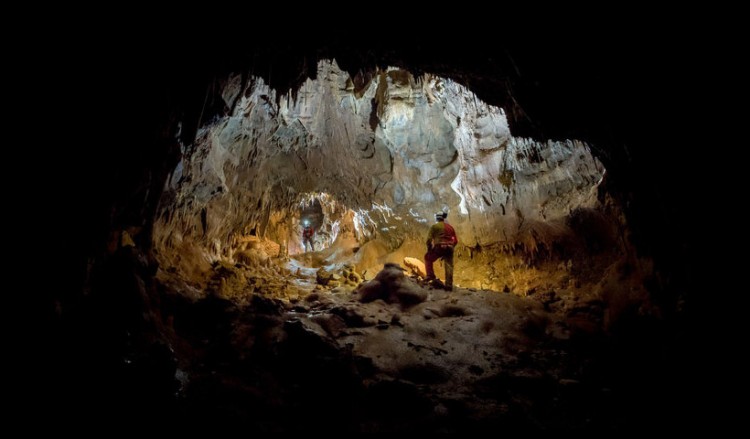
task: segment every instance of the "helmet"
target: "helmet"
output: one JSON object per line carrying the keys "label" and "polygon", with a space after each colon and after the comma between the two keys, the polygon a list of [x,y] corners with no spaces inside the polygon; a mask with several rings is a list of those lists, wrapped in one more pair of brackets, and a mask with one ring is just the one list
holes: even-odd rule
{"label": "helmet", "polygon": [[447,213],[445,212],[439,212],[435,214],[436,221],[438,219],[445,219],[447,217]]}

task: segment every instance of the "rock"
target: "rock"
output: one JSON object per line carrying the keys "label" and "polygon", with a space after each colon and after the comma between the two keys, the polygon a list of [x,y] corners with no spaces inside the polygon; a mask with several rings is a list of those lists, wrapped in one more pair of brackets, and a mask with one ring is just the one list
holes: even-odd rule
{"label": "rock", "polygon": [[416,385],[402,381],[395,381],[378,381],[368,387],[365,396],[366,408],[369,412],[386,419],[420,419],[431,412],[433,408],[433,404],[430,400]]}
{"label": "rock", "polygon": [[546,311],[556,311],[561,308],[561,304],[557,304],[563,300],[552,290],[548,290],[537,295],[534,297],[538,300],[543,304]]}
{"label": "rock", "polygon": [[566,318],[565,323],[569,331],[571,337],[588,337],[598,335],[602,330],[601,322],[596,319],[584,314],[576,314],[576,315]]}
{"label": "rock", "polygon": [[357,290],[360,296],[360,301],[364,303],[373,301],[378,299],[382,299],[387,303],[398,303],[405,307],[409,307],[426,300],[428,295],[426,291],[409,279],[404,274],[404,269],[396,264],[386,264],[383,270],[378,273],[374,280],[366,282],[360,285]]}
{"label": "rock", "polygon": [[404,366],[399,370],[400,376],[409,381],[420,384],[436,384],[448,381],[450,377],[449,373],[445,369],[433,364],[415,363],[417,364],[409,364]]}
{"label": "rock", "polygon": [[346,330],[347,324],[341,316],[333,314],[324,313],[322,314],[318,314],[312,317],[311,320],[320,325],[326,332],[329,336],[336,338]]}
{"label": "rock", "polygon": [[476,365],[470,365],[468,369],[471,374],[476,375],[481,375],[484,373],[484,369]]}
{"label": "rock", "polygon": [[356,370],[361,377],[371,377],[378,371],[374,364],[372,358],[357,355],[353,357],[353,362]]}
{"label": "rock", "polygon": [[221,260],[215,263],[213,269],[213,274],[212,278],[209,282],[207,288],[210,293],[225,299],[230,299],[243,292],[247,285],[247,279],[244,271],[225,261]]}
{"label": "rock", "polygon": [[364,303],[372,302],[378,299],[383,299],[387,296],[387,292],[385,288],[381,282],[375,279],[362,283],[355,291],[359,294],[359,300]]}
{"label": "rock", "polygon": [[404,264],[410,269],[412,274],[419,276],[423,278],[426,277],[426,273],[425,264],[420,260],[416,258],[410,257],[405,257],[403,260]]}
{"label": "rock", "polygon": [[444,404],[440,403],[434,407],[433,411],[436,416],[441,417],[445,417],[449,415],[449,410]]}
{"label": "rock", "polygon": [[[391,297],[395,297],[397,302],[405,306],[412,306],[425,301],[428,297],[428,293],[416,285],[412,284],[410,285],[401,285],[393,291]],[[393,300],[387,302],[393,304]]]}
{"label": "rock", "polygon": [[270,267],[270,259],[263,249],[249,249],[235,253],[234,258],[237,262],[245,265],[249,267]]}
{"label": "rock", "polygon": [[232,74],[227,78],[223,88],[221,92],[221,96],[227,108],[232,108],[238,95],[242,92],[241,84],[242,86],[241,75],[237,74]]}
{"label": "rock", "polygon": [[529,312],[526,319],[521,326],[522,331],[527,335],[533,338],[540,338],[545,335],[546,329],[549,322],[548,318],[544,315],[538,314],[534,312]]}
{"label": "rock", "polygon": [[393,325],[399,326],[403,326],[403,324],[401,322],[401,316],[397,313],[395,313],[391,318],[390,324]]}
{"label": "rock", "polygon": [[399,270],[403,272],[406,271],[405,269],[398,264],[396,263],[388,263],[384,264],[384,269],[390,269]]}
{"label": "rock", "polygon": [[339,316],[348,327],[366,327],[373,326],[377,323],[375,320],[365,316],[362,314],[360,309],[352,306],[338,306],[331,309],[329,313]]}
{"label": "rock", "polygon": [[446,304],[441,307],[439,314],[442,317],[458,317],[467,315],[466,311],[463,307],[451,304]]}
{"label": "rock", "polygon": [[285,307],[283,302],[277,299],[265,297],[256,294],[252,296],[250,304],[254,311],[258,313],[273,315],[281,315]]}
{"label": "rock", "polygon": [[306,324],[299,320],[292,320],[284,322],[283,327],[287,336],[282,349],[295,355],[301,355],[305,358],[321,356],[335,357],[338,353],[338,347],[334,340],[330,339],[323,329],[317,325]]}
{"label": "rock", "polygon": [[316,282],[320,285],[326,286],[333,278],[333,274],[326,270],[325,268],[321,267],[316,273]]}
{"label": "rock", "polygon": [[562,378],[558,381],[561,386],[577,386],[581,384],[579,380],[564,378]]}

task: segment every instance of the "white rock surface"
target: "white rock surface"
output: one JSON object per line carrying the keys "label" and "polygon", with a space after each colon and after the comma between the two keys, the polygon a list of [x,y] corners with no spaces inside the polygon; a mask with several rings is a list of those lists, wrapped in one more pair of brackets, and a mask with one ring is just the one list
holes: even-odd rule
{"label": "white rock surface", "polygon": [[[184,146],[184,156],[168,182],[154,236],[159,256],[170,265],[187,269],[185,258],[193,258],[192,267],[231,256],[237,236],[253,232],[293,253],[301,251],[297,214],[300,202],[310,196],[326,198],[326,234],[321,240],[327,247],[340,237],[354,237],[362,243],[375,238],[393,250],[406,240],[425,235],[436,210],[450,210],[448,221],[456,227],[462,246],[523,242],[565,229],[565,219],[573,209],[597,205],[596,190],[606,171],[584,143],[570,140],[540,143],[512,136],[503,110],[480,101],[473,93],[455,82],[428,74],[417,79],[405,71],[393,68],[379,72],[361,92],[355,91],[350,77],[333,62],[320,61],[316,80],[307,79],[294,97],[270,89],[261,79],[251,78],[243,91],[238,76],[228,78],[222,96],[229,109],[234,104],[233,112],[201,128],[194,144]],[[198,247],[200,255],[189,256]]]}

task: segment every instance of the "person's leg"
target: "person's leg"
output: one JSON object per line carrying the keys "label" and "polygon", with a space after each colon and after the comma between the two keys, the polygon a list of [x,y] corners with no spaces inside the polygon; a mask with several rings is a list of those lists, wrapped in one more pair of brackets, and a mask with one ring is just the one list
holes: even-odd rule
{"label": "person's leg", "polygon": [[438,256],[434,248],[430,250],[425,254],[425,259],[426,279],[434,279],[435,277],[433,265],[436,260],[437,260]]}
{"label": "person's leg", "polygon": [[447,290],[452,290],[453,286],[453,249],[448,247],[443,258],[445,266],[445,278],[446,276],[445,284]]}

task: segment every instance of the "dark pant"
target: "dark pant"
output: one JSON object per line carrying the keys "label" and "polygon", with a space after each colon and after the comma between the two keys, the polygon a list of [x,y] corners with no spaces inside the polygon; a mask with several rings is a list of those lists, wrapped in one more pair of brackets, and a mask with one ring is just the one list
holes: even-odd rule
{"label": "dark pant", "polygon": [[315,251],[314,243],[312,239],[313,238],[305,237],[304,236],[303,241],[304,250],[307,251],[307,245],[309,244],[312,251]]}
{"label": "dark pant", "polygon": [[435,278],[433,265],[436,260],[441,259],[444,261],[445,267],[445,281],[446,287],[452,287],[453,281],[453,246],[447,245],[435,245],[425,254],[425,265],[427,278]]}

